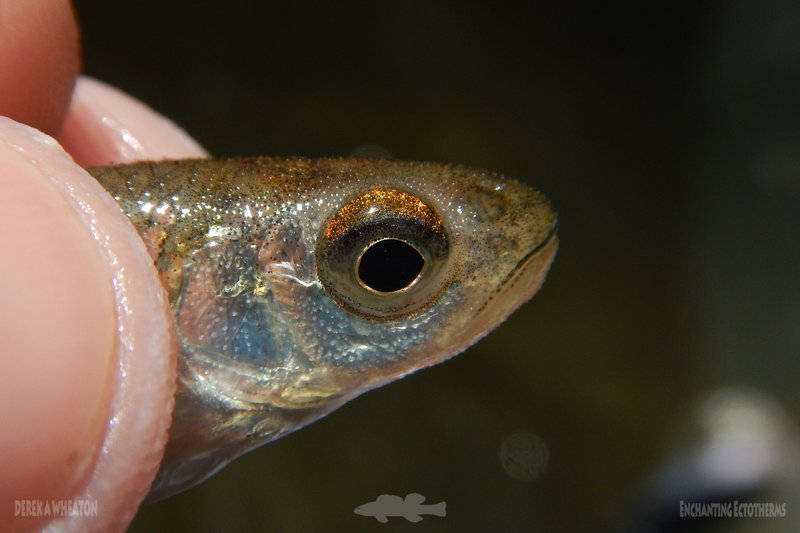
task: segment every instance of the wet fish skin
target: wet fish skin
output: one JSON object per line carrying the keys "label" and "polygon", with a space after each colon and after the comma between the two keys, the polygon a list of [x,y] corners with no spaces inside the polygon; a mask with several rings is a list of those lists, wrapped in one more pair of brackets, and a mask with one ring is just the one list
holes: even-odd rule
{"label": "wet fish skin", "polygon": [[[491,330],[539,289],[557,250],[557,215],[543,194],[506,177],[461,166],[381,160],[279,158],[246,158],[148,162],[88,169],[115,198],[142,236],[157,268],[175,314],[175,325],[180,345],[178,389],[167,451],[149,496],[151,502],[197,484],[246,451],[302,427],[366,391],[457,354]],[[424,257],[424,268],[408,287],[384,293],[365,284],[357,267],[373,243],[386,239],[406,241]]]}

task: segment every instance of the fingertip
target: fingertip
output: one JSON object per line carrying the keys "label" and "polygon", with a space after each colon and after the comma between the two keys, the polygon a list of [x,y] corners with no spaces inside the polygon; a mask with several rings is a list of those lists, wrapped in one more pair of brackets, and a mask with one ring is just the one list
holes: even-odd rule
{"label": "fingertip", "polygon": [[[5,438],[0,439],[0,469],[4,483],[0,495],[0,528],[39,528],[43,519],[61,530],[121,530],[129,523],[154,478],[166,443],[175,385],[175,341],[168,304],[152,263],[139,236],[112,198],[50,138],[40,132],[0,117],[0,160],[3,164],[3,196],[0,244],[12,261],[3,261],[0,279],[4,293],[14,297],[0,302],[2,333],[13,340],[0,359],[0,385],[14,384],[1,391],[0,414]],[[20,516],[14,503],[66,499],[73,502],[93,502],[95,514],[72,516],[61,514]]]}
{"label": "fingertip", "polygon": [[0,468],[4,481],[0,488],[3,510],[11,509],[10,500],[28,500],[36,497],[45,500],[64,499],[84,482],[104,435],[110,392],[114,337],[114,311],[111,288],[102,259],[91,236],[69,204],[19,145],[0,142],[0,189],[0,247],[3,251],[0,279],[0,336],[3,340],[3,355],[0,359],[0,386],[4,400],[0,402],[0,418],[5,429],[0,444]]}
{"label": "fingertip", "polygon": [[63,0],[28,0],[24,2],[0,2],[0,90],[0,114],[29,125],[50,134],[58,132],[69,104],[73,86],[80,66],[77,23],[70,2]]}
{"label": "fingertip", "polygon": [[207,157],[207,152],[183,130],[174,123],[139,101],[113,87],[91,78],[81,77],[77,82],[72,102],[68,111],[59,139],[64,147],[80,165],[86,167],[112,164],[138,160],[155,160],[169,158]]}

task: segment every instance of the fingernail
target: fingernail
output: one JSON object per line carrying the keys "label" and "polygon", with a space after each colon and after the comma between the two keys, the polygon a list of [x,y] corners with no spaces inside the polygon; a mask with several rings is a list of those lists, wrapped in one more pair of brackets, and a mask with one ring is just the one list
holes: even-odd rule
{"label": "fingernail", "polygon": [[207,152],[180,127],[141,102],[111,86],[94,79],[83,77],[78,79],[59,139],[65,148],[82,167],[99,166],[137,160],[156,160],[168,158],[207,157]]}

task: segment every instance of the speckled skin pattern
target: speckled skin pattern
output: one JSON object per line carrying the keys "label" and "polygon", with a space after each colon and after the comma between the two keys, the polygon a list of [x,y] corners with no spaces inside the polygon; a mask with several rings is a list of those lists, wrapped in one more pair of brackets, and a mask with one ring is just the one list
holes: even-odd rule
{"label": "speckled skin pattern", "polygon": [[[90,169],[134,223],[148,247],[173,307],[180,346],[178,391],[167,453],[149,496],[153,501],[195,485],[244,452],[286,434],[326,414],[361,393],[455,355],[487,333],[538,290],[557,250],[556,215],[543,194],[508,178],[460,166],[378,160],[274,158],[163,161]],[[385,237],[403,240],[420,252],[426,263],[414,283],[402,290],[386,293],[372,290],[359,281],[355,265],[364,249]]]}

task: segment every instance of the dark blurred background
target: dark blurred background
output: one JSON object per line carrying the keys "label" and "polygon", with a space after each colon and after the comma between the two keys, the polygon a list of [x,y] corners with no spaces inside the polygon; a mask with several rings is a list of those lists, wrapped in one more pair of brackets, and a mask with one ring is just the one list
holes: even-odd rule
{"label": "dark blurred background", "polygon": [[[791,0],[752,2],[557,2],[525,7],[435,0],[395,2],[291,3],[75,0],[83,35],[85,73],[121,87],[179,123],[214,155],[347,155],[365,144],[381,146],[396,158],[455,162],[494,169],[533,184],[548,195],[560,212],[561,250],[542,292],[495,332],[457,359],[361,397],[322,421],[244,457],[195,490],[142,509],[131,530],[220,531],[563,531],[650,530],[793,531],[799,526],[797,424],[800,405],[800,4]],[[447,504],[447,518],[427,517],[417,525],[395,517],[385,526],[352,510],[384,493],[404,495],[411,491]],[[721,500],[786,503],[786,518],[680,521],[678,501]]]}

